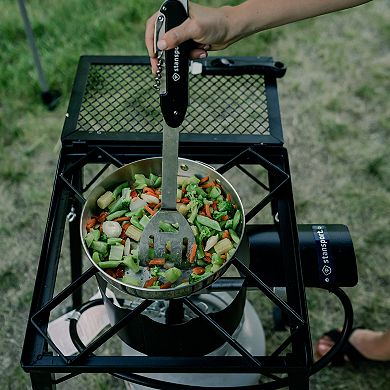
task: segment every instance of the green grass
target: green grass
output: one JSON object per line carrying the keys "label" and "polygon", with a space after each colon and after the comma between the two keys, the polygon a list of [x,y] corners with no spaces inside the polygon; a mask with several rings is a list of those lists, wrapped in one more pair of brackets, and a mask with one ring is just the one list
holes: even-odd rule
{"label": "green grass", "polygon": [[[357,287],[346,289],[353,303],[357,325],[382,329],[388,327],[390,306],[388,287],[390,281],[389,260],[390,163],[388,150],[390,130],[390,110],[388,94],[390,87],[390,29],[389,25],[390,7],[387,1],[379,0],[358,8],[297,23],[253,36],[225,50],[225,55],[270,55],[286,64],[288,68],[286,76],[278,84],[282,117],[287,148],[289,152],[298,223],[344,223],[350,227],[357,255],[360,279]],[[135,1],[70,0],[66,1],[30,0],[28,5],[45,72],[52,88],[62,90],[62,102],[55,111],[49,112],[40,104],[38,83],[15,0],[3,0],[0,28],[0,213],[0,286],[2,310],[0,314],[0,389],[24,389],[30,386],[29,376],[23,372],[18,363],[20,356],[50,198],[58,153],[59,140],[79,56],[89,54],[146,55],[143,39],[145,20],[161,3],[153,0]],[[384,389],[390,380],[390,373],[383,368],[360,368],[326,368],[312,379],[312,389]],[[309,289],[307,293],[313,339],[342,321],[338,305],[325,293]],[[58,387],[113,389],[121,388],[120,382],[104,375],[84,375]],[[262,298],[253,296],[253,301],[260,314],[267,332],[267,342],[270,349],[285,335],[272,332],[271,305]],[[202,2],[223,5],[223,1]]]}

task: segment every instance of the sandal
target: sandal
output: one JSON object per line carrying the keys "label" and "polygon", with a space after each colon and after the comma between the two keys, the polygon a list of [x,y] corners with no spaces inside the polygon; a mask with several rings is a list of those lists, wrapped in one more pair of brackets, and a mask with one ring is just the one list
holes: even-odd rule
{"label": "sandal", "polygon": [[[332,359],[331,364],[335,366],[342,366],[347,363],[351,363],[352,365],[356,365],[363,362],[382,363],[382,362],[369,359],[362,355],[348,340],[344,346]],[[337,329],[333,329],[328,332],[324,333],[323,336],[327,336],[335,345],[339,341],[341,336],[341,332]],[[360,328],[352,328],[351,335],[356,329]],[[316,354],[321,357],[321,355],[316,350]],[[317,345],[318,348],[318,342]]]}

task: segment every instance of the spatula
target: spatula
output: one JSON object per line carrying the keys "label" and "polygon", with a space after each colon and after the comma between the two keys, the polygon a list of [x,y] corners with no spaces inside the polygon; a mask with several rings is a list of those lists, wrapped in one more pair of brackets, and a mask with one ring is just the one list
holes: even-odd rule
{"label": "spatula", "polygon": [[[186,42],[173,49],[161,53],[156,49],[159,60],[159,72],[160,106],[164,118],[163,131],[162,170],[162,204],[160,210],[154,215],[146,226],[141,237],[139,245],[139,256],[141,263],[148,264],[149,245],[152,240],[156,258],[164,258],[168,252],[176,266],[183,267],[187,261],[191,249],[195,242],[194,234],[188,222],[182,214],[177,211],[176,205],[178,163],[179,128],[184,119],[188,104],[188,56],[190,43]],[[156,22],[155,43],[164,32],[182,23],[188,16],[188,1],[168,0],[161,7]],[[178,227],[177,232],[163,232],[160,228],[160,223],[167,223]]]}

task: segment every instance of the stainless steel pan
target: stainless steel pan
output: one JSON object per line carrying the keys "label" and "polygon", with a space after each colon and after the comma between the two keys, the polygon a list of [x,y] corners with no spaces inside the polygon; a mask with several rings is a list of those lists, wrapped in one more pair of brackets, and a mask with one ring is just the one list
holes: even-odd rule
{"label": "stainless steel pan", "polygon": [[[161,175],[161,158],[148,158],[131,163],[120,168],[101,181],[91,192],[87,199],[82,211],[80,226],[80,235],[83,247],[90,262],[99,269],[103,278],[111,285],[120,291],[125,292],[131,295],[146,299],[170,299],[188,296],[208,286],[221,276],[230,267],[230,260],[227,260],[216,272],[193,284],[181,285],[177,287],[165,289],[154,289],[139,287],[124,283],[110,276],[93,261],[83,237],[86,235],[86,223],[89,218],[97,214],[97,210],[96,201],[105,191],[133,178],[135,174],[140,173],[147,175],[151,173]],[[209,166],[199,162],[183,158],[179,158],[179,162],[178,175],[190,177],[194,175],[200,177],[208,176],[212,179],[218,181],[226,192],[231,194],[233,202],[241,212],[244,217],[244,212],[241,200],[233,187],[224,177]],[[242,242],[244,230],[243,216],[237,230],[240,240],[236,248],[236,252]]]}

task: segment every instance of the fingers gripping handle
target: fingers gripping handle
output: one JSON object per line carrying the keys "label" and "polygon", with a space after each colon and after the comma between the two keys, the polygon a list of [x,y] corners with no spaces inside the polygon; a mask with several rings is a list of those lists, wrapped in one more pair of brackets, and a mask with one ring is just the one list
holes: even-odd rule
{"label": "fingers gripping handle", "polygon": [[[183,122],[186,112],[188,104],[188,63],[190,47],[190,42],[185,42],[174,48],[167,50],[160,54],[157,48],[157,55],[161,57],[163,64],[160,86],[160,106],[164,119],[168,126],[176,128]],[[178,0],[168,0],[160,7],[160,13],[156,23],[156,42],[166,32],[184,22],[188,17],[188,11],[187,0],[180,1]]]}

